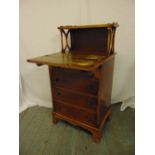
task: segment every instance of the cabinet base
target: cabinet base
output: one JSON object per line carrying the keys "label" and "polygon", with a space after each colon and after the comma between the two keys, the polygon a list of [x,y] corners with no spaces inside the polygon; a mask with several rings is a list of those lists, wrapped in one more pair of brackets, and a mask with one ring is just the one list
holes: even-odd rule
{"label": "cabinet base", "polygon": [[92,138],[94,142],[99,143],[101,138],[101,130],[106,121],[110,116],[111,112],[111,109],[109,109],[106,113],[101,122],[101,123],[98,128],[94,127],[82,122],[75,120],[72,119],[68,117],[58,113],[54,112],[52,112],[53,122],[53,124],[56,124],[59,119],[62,120],[66,121],[73,125],[82,127],[83,128],[87,130],[92,134]]}

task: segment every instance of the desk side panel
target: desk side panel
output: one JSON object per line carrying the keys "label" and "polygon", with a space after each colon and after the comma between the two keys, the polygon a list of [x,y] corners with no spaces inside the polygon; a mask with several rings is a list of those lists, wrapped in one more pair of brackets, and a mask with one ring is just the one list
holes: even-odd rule
{"label": "desk side panel", "polygon": [[111,98],[112,88],[113,76],[114,60],[114,56],[113,56],[104,63],[103,64],[101,67],[101,73],[100,71],[101,77],[99,86],[98,101],[98,125],[100,124],[105,115],[109,108],[111,108]]}

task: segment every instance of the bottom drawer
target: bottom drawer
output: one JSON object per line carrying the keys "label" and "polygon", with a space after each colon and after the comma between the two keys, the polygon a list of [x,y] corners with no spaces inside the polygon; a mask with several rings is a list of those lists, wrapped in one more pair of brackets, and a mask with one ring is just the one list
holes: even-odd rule
{"label": "bottom drawer", "polygon": [[91,125],[96,126],[96,122],[97,122],[96,120],[97,116],[96,118],[96,113],[86,111],[76,108],[73,107],[62,103],[58,101],[54,101],[54,111],[61,114],[76,120],[86,123]]}

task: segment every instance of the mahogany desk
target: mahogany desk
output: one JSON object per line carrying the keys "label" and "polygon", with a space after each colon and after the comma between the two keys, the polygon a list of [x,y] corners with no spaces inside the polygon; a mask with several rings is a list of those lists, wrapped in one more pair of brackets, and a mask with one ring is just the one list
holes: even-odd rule
{"label": "mahogany desk", "polygon": [[55,123],[60,119],[81,127],[89,131],[92,135],[94,141],[98,143],[101,137],[101,130],[106,121],[110,115],[111,111],[111,99],[112,83],[114,60],[114,45],[115,31],[118,24],[114,23],[110,24],[96,25],[74,26],[61,26],[57,28],[60,30],[61,36],[61,42],[62,48],[61,52],[56,53],[43,56],[27,60],[30,62],[35,63],[38,65],[48,65],[50,78],[51,93],[53,101],[53,109],[52,113],[53,119],[53,123]]}

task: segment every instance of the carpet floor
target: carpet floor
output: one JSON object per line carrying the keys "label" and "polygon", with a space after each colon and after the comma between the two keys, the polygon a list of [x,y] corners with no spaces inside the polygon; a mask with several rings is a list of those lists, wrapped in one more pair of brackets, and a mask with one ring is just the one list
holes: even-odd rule
{"label": "carpet floor", "polygon": [[59,121],[55,126],[51,122],[51,108],[37,107],[39,106],[32,107],[23,112],[19,116],[19,122],[20,126],[19,130],[20,134],[19,137],[20,147],[19,149],[20,155],[134,155],[135,153],[135,111],[129,108],[122,112],[120,110],[120,104],[112,105],[112,113],[110,119],[106,123],[102,130],[102,138],[99,144],[94,143],[91,136],[89,132],[86,131],[81,128],[73,126],[63,121]]}

